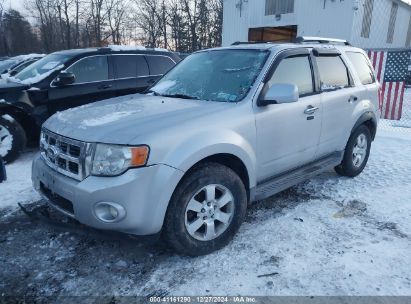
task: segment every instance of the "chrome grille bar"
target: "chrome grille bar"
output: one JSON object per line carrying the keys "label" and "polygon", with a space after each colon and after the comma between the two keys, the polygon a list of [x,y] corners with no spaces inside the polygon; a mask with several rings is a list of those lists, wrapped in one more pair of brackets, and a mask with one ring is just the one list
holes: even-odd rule
{"label": "chrome grille bar", "polygon": [[54,133],[43,128],[40,140],[40,152],[47,165],[58,172],[62,174],[80,181],[87,177],[89,174],[88,163],[91,161],[92,145],[88,143],[68,138]]}

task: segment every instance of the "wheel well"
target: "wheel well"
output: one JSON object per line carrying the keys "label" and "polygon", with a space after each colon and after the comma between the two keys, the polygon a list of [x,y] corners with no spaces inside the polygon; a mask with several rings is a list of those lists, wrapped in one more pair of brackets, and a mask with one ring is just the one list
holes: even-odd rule
{"label": "wheel well", "polygon": [[188,170],[186,174],[188,174],[192,171],[199,165],[209,162],[219,163],[220,164],[228,167],[231,169],[239,176],[243,183],[247,192],[247,197],[250,198],[250,190],[249,177],[248,172],[246,167],[240,158],[231,154],[214,154],[216,155],[209,156],[201,160],[195,164]]}
{"label": "wheel well", "polygon": [[25,132],[28,140],[36,140],[38,136],[39,130],[35,121],[32,117],[20,109],[12,107],[8,107],[6,108],[0,109],[0,115],[8,114],[18,121],[20,125],[21,125]]}
{"label": "wheel well", "polygon": [[376,131],[376,125],[372,120],[371,118],[370,120],[368,120],[364,122],[363,121],[363,125],[365,125],[370,131],[372,139],[373,140],[375,139]]}

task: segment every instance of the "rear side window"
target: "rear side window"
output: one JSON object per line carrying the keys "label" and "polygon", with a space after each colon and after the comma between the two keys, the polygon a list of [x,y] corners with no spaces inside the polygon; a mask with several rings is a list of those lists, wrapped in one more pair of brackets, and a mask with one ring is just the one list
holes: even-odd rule
{"label": "rear side window", "polygon": [[148,76],[149,72],[147,63],[143,56],[139,55],[113,55],[115,70],[116,68],[116,78],[120,79],[123,78],[133,78],[141,76]]}
{"label": "rear side window", "polygon": [[82,83],[99,81],[108,80],[108,69],[107,56],[94,56],[92,57],[87,57],[80,60],[67,69],[67,72],[72,72],[75,76],[75,83]]}
{"label": "rear side window", "polygon": [[336,89],[349,86],[350,82],[349,81],[348,72],[347,68],[342,60],[340,56],[317,56],[316,59],[317,64],[320,76],[321,84],[321,89],[323,90]]}
{"label": "rear side window", "polygon": [[170,70],[175,64],[169,57],[163,56],[146,56],[150,69],[150,74],[153,75],[160,75],[164,74]]}
{"label": "rear side window", "polygon": [[375,79],[374,74],[371,67],[367,61],[366,57],[361,53],[353,52],[346,52],[346,54],[352,63],[357,74],[360,80],[363,85],[375,83]]}
{"label": "rear side window", "polygon": [[312,75],[310,62],[308,56],[299,56],[297,57],[291,57],[283,59],[278,66],[275,71],[272,77],[267,84],[271,85],[277,83],[288,83],[297,85],[299,92],[300,96],[312,93],[314,92],[314,89]]}

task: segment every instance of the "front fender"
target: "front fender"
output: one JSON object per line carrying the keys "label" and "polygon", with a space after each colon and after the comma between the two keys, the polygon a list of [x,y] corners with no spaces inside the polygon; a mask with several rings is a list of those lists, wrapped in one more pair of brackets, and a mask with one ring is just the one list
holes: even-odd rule
{"label": "front fender", "polygon": [[198,133],[186,138],[177,145],[168,151],[162,161],[165,164],[186,172],[193,166],[200,161],[210,156],[218,154],[229,154],[235,156],[241,160],[247,169],[250,185],[249,184],[250,189],[256,185],[256,177],[255,173],[256,169],[256,154],[248,140],[236,132],[229,130],[212,130]]}

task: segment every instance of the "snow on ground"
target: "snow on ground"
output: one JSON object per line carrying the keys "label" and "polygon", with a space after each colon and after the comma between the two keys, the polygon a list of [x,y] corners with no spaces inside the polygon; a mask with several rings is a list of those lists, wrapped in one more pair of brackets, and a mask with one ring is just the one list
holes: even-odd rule
{"label": "snow on ground", "polygon": [[[354,179],[340,177],[331,171],[270,198],[250,206],[246,220],[234,240],[226,248],[204,257],[192,258],[179,256],[169,250],[161,243],[154,245],[124,237],[93,234],[82,225],[69,221],[76,230],[64,227],[57,229],[40,222],[32,222],[20,211],[0,213],[0,295],[24,295],[28,296],[65,295],[251,295],[411,295],[411,181],[411,133],[404,129],[380,131],[373,145],[369,162],[363,173]],[[43,211],[49,210],[53,217],[61,217],[47,208],[31,188],[29,179],[31,154],[26,154],[14,164],[7,166],[9,181],[0,185],[1,205],[15,205],[18,201],[26,202],[26,206]]]}
{"label": "snow on ground", "polygon": [[0,184],[0,208],[4,208],[8,207],[11,209],[17,208],[17,203],[25,203],[34,201],[39,199],[39,196],[32,186],[31,179],[31,162],[35,152],[28,152],[18,159],[18,160],[11,164],[6,166],[8,180],[5,182]]}

